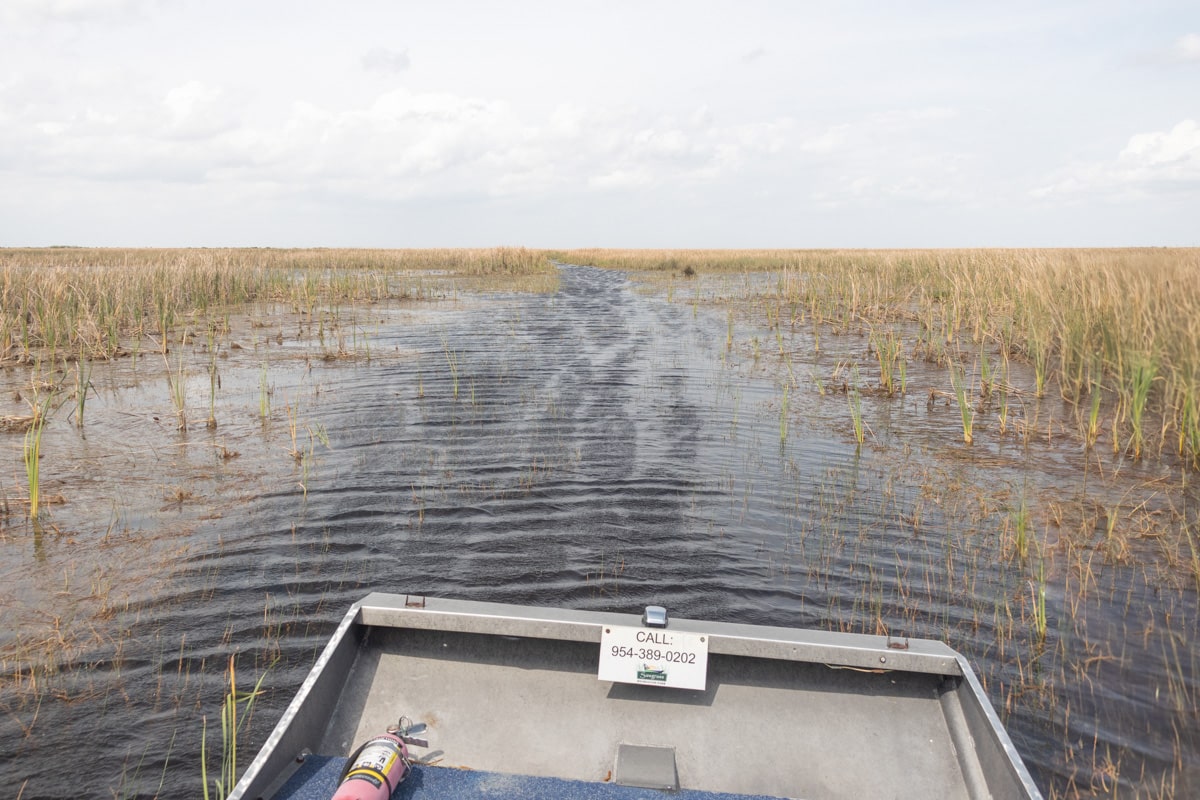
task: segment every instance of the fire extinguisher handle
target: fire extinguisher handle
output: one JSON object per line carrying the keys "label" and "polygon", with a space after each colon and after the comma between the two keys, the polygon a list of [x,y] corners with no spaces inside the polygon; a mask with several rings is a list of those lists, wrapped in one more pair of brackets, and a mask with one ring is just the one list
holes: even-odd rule
{"label": "fire extinguisher handle", "polygon": [[345,766],[340,775],[337,781],[339,785],[344,781],[355,763],[358,757],[366,747],[370,744],[370,739],[362,744],[353,752],[349,755],[346,761]]}
{"label": "fire extinguisher handle", "polygon": [[[366,747],[373,743],[373,740],[368,740],[358,747],[347,759],[345,766],[338,779],[339,786],[345,781],[350,773],[353,769],[359,757]],[[396,787],[392,784],[387,774],[382,772],[375,773],[383,779],[383,783],[387,786],[388,798],[394,792]],[[402,773],[401,780],[403,779],[404,773]]]}

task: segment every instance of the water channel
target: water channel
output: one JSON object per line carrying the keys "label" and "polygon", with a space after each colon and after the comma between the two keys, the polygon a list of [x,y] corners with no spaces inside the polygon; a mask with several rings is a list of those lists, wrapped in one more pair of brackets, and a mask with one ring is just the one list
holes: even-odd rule
{"label": "water channel", "polygon": [[[128,365],[100,376],[84,434],[63,423],[47,429],[44,462],[50,492],[64,495],[37,532],[10,521],[0,531],[0,580],[10,620],[0,697],[0,788],[22,798],[200,795],[200,734],[219,750],[218,718],[229,657],[235,654],[239,686],[266,675],[241,747],[246,754],[262,742],[348,605],[372,590],[631,612],[658,603],[680,617],[938,638],[968,654],[1040,785],[1060,790],[1200,792],[1196,584],[1137,558],[1107,559],[1099,548],[1081,587],[1051,525],[1035,526],[1041,566],[1016,563],[1006,549],[1019,497],[1041,510],[1114,489],[1082,478],[1081,455],[1054,439],[981,437],[969,448],[953,435],[955,411],[920,388],[901,398],[862,397],[871,436],[862,447],[854,442],[843,365],[864,355],[862,336],[814,338],[802,325],[781,338],[728,321],[724,310],[641,287],[624,273],[564,266],[556,293],[461,296],[428,306],[368,309],[355,327],[369,342],[370,357],[322,358],[284,326],[249,334],[222,356],[216,430],[175,431],[165,384],[137,379]],[[1121,479],[1131,492],[1163,481],[1164,467],[1126,465]],[[1185,485],[1146,502],[1195,503],[1195,488]],[[204,409],[210,377],[197,368],[190,401]],[[1045,591],[1045,634],[1036,633],[1038,590]],[[910,382],[921,387],[921,364],[912,364]],[[4,440],[9,464],[19,442]]]}

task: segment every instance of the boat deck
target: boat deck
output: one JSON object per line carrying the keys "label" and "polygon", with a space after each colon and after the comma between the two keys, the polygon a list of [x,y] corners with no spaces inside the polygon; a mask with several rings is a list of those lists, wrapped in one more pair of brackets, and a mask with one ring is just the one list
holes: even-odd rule
{"label": "boat deck", "polygon": [[[636,616],[567,611],[505,617],[467,613],[477,604],[437,601],[410,610],[401,599],[372,595],[341,632],[342,643],[329,647],[302,690],[296,713],[281,723],[264,751],[277,750],[271,763],[256,763],[245,779],[256,787],[244,797],[287,798],[327,797],[347,754],[403,717],[425,725],[429,748],[411,747],[412,755],[424,761],[392,798],[554,797],[637,798],[664,796],[652,787],[678,789],[677,797],[790,797],[972,798],[1037,795],[1030,782],[1009,764],[1011,742],[990,740],[994,712],[972,700],[979,685],[961,671],[956,653],[935,641],[891,642],[881,638],[671,620],[672,629],[707,631],[710,644],[706,689],[691,690],[600,681],[596,675],[601,624],[640,625]],[[287,769],[302,747],[316,754]]]}
{"label": "boat deck", "polygon": [[[610,783],[595,783],[531,776],[424,766],[418,766],[391,796],[391,800],[529,800],[662,800],[666,795],[660,790],[623,786]],[[334,795],[346,758],[310,755],[302,767],[295,773],[275,796],[277,800],[327,800]],[[690,790],[680,790],[669,794],[670,800],[771,800],[765,796],[738,795]]]}

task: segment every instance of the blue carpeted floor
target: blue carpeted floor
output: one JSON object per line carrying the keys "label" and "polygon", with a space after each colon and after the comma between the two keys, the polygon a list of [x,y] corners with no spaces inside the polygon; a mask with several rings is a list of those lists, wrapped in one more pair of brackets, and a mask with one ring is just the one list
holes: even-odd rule
{"label": "blue carpeted floor", "polygon": [[[596,783],[418,765],[391,796],[391,800],[473,800],[477,798],[494,798],[536,800],[676,800],[771,800],[761,795],[738,795],[690,790],[671,792],[622,786],[609,783]],[[345,763],[345,758],[310,755],[276,796],[276,800],[329,800],[337,786],[337,780]]]}

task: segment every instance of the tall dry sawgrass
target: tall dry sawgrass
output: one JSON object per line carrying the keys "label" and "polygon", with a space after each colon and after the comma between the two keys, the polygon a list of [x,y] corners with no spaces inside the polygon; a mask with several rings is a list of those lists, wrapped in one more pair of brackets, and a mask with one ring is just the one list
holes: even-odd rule
{"label": "tall dry sawgrass", "polygon": [[482,249],[398,250],[344,249],[130,249],[78,248],[0,249],[0,360],[27,360],[38,350],[82,352],[89,357],[106,357],[119,351],[123,337],[149,335],[165,341],[167,333],[190,317],[216,313],[250,302],[280,302],[311,311],[317,303],[367,302],[414,295],[415,276],[431,273],[503,276],[553,273],[554,267],[541,252],[522,248],[503,247]]}
{"label": "tall dry sawgrass", "polygon": [[[760,296],[769,318],[781,312],[839,326],[910,321],[925,341],[937,341],[969,352],[984,342],[998,343],[1004,354],[1024,359],[1034,367],[1037,395],[1054,388],[1071,403],[1087,403],[1096,391],[1108,398],[1123,431],[1119,446],[1138,456],[1152,444],[1171,449],[1200,467],[1200,332],[1200,249],[1133,248],[1129,249],[847,250],[578,250],[553,254],[562,261],[633,270],[665,270],[673,272],[768,272],[773,279],[761,282]],[[1142,427],[1147,409],[1162,421],[1153,443]]]}

